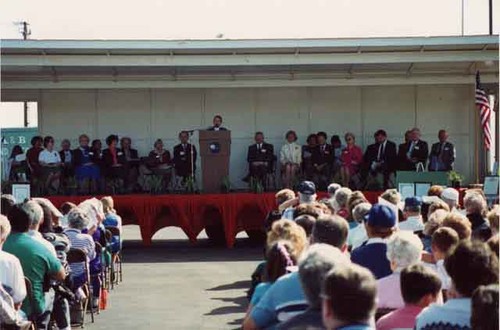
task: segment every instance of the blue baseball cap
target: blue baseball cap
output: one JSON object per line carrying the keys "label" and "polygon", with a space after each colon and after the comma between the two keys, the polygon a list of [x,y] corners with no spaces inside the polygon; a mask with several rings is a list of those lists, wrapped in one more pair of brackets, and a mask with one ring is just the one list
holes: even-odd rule
{"label": "blue baseball cap", "polygon": [[406,207],[410,208],[415,207],[420,207],[423,203],[423,202],[422,198],[418,196],[413,196],[415,197],[409,197],[405,199],[405,209]]}
{"label": "blue baseball cap", "polygon": [[375,204],[371,208],[369,213],[365,216],[365,220],[368,225],[387,228],[391,228],[395,226],[397,221],[397,216],[390,207],[380,204]]}
{"label": "blue baseball cap", "polygon": [[311,195],[316,194],[316,187],[314,183],[310,181],[303,181],[299,184],[298,188],[298,192],[305,195]]}

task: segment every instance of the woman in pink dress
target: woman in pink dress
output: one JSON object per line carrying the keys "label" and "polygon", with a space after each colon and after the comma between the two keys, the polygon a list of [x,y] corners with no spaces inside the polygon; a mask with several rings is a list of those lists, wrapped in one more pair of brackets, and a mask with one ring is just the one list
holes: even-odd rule
{"label": "woman in pink dress", "polygon": [[355,138],[354,134],[350,133],[346,133],[345,136],[346,147],[342,150],[341,159],[341,163],[342,163],[340,171],[341,175],[342,184],[344,187],[348,187],[352,176],[358,173],[363,157],[363,153],[360,147],[355,144]]}

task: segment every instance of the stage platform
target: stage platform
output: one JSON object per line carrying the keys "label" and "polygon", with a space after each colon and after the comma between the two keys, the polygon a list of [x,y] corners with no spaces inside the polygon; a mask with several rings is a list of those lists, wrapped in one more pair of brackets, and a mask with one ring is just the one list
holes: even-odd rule
{"label": "stage platform", "polygon": [[[261,229],[267,213],[275,207],[274,193],[229,193],[227,194],[197,194],[181,195],[177,194],[155,195],[119,195],[113,196],[116,211],[123,219],[123,225],[135,224],[140,226],[142,240],[145,245],[151,245],[154,234],[162,228],[170,226],[180,227],[192,243],[196,242],[196,238],[201,231],[206,228],[223,228],[223,233],[227,247],[233,247],[236,236],[240,231],[249,231]],[[69,201],[78,204],[82,201],[89,198],[89,196],[53,196],[49,198],[56,207],[60,207],[62,203]],[[375,203],[381,192],[365,192],[365,195],[370,202]]]}

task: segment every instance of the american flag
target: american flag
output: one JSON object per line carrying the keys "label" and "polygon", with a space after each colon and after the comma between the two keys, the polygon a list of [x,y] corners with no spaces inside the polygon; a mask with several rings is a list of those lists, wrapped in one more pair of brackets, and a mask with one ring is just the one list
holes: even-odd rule
{"label": "american flag", "polygon": [[482,125],[484,136],[484,145],[487,150],[489,150],[491,145],[491,137],[490,124],[491,110],[488,96],[485,91],[481,87],[479,70],[476,74],[475,102],[475,104],[479,107],[480,113],[481,127]]}

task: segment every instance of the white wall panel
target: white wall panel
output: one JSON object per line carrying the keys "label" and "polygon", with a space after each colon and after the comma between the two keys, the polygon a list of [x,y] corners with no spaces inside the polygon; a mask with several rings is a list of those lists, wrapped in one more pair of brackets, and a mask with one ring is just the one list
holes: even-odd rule
{"label": "white wall panel", "polygon": [[323,130],[330,136],[351,131],[357,136],[358,143],[364,148],[373,141],[373,132],[381,127],[387,131],[391,140],[400,143],[405,130],[416,125],[422,128],[423,138],[431,144],[436,141],[437,130],[443,127],[450,131],[450,139],[457,147],[458,154],[457,169],[472,178],[474,150],[473,94],[470,86],[434,86],[341,87],[319,87],[214,89],[168,89],[47,91],[41,92],[40,117],[41,134],[53,134],[58,140],[67,137],[75,141],[79,133],[86,132],[93,138],[104,138],[111,133],[130,136],[141,155],[147,155],[155,139],[162,138],[170,151],[177,142],[177,134],[182,129],[204,128],[210,126],[213,115],[220,114],[224,117],[224,125],[232,130],[231,179],[234,187],[245,187],[241,179],[247,172],[246,155],[248,145],[252,143],[255,131],[263,131],[269,143],[273,143],[277,154],[284,140],[284,133],[290,129],[296,130],[299,136],[299,142],[303,143],[308,133]]}
{"label": "white wall panel", "polygon": [[97,126],[97,135],[103,139],[108,135],[113,133],[122,136],[129,136],[133,141],[133,146],[140,150],[150,149],[149,143],[151,134],[151,115],[150,94],[149,90],[99,90],[97,97],[97,107],[98,111]]}
{"label": "white wall panel", "polygon": [[309,124],[311,132],[326,131],[329,141],[331,136],[335,134],[340,136],[342,141],[344,141],[343,137],[346,132],[351,132],[361,141],[360,136],[362,132],[362,126],[360,87],[327,87],[325,88],[311,88],[310,113],[310,122]]}
{"label": "white wall panel", "polygon": [[65,138],[69,138],[74,146],[76,146],[78,135],[85,133],[92,137],[96,135],[96,117],[97,115],[95,107],[95,91],[77,90],[79,91],[43,91],[42,96],[41,108],[39,106],[39,126],[41,135],[53,135],[58,146],[60,141]]}

